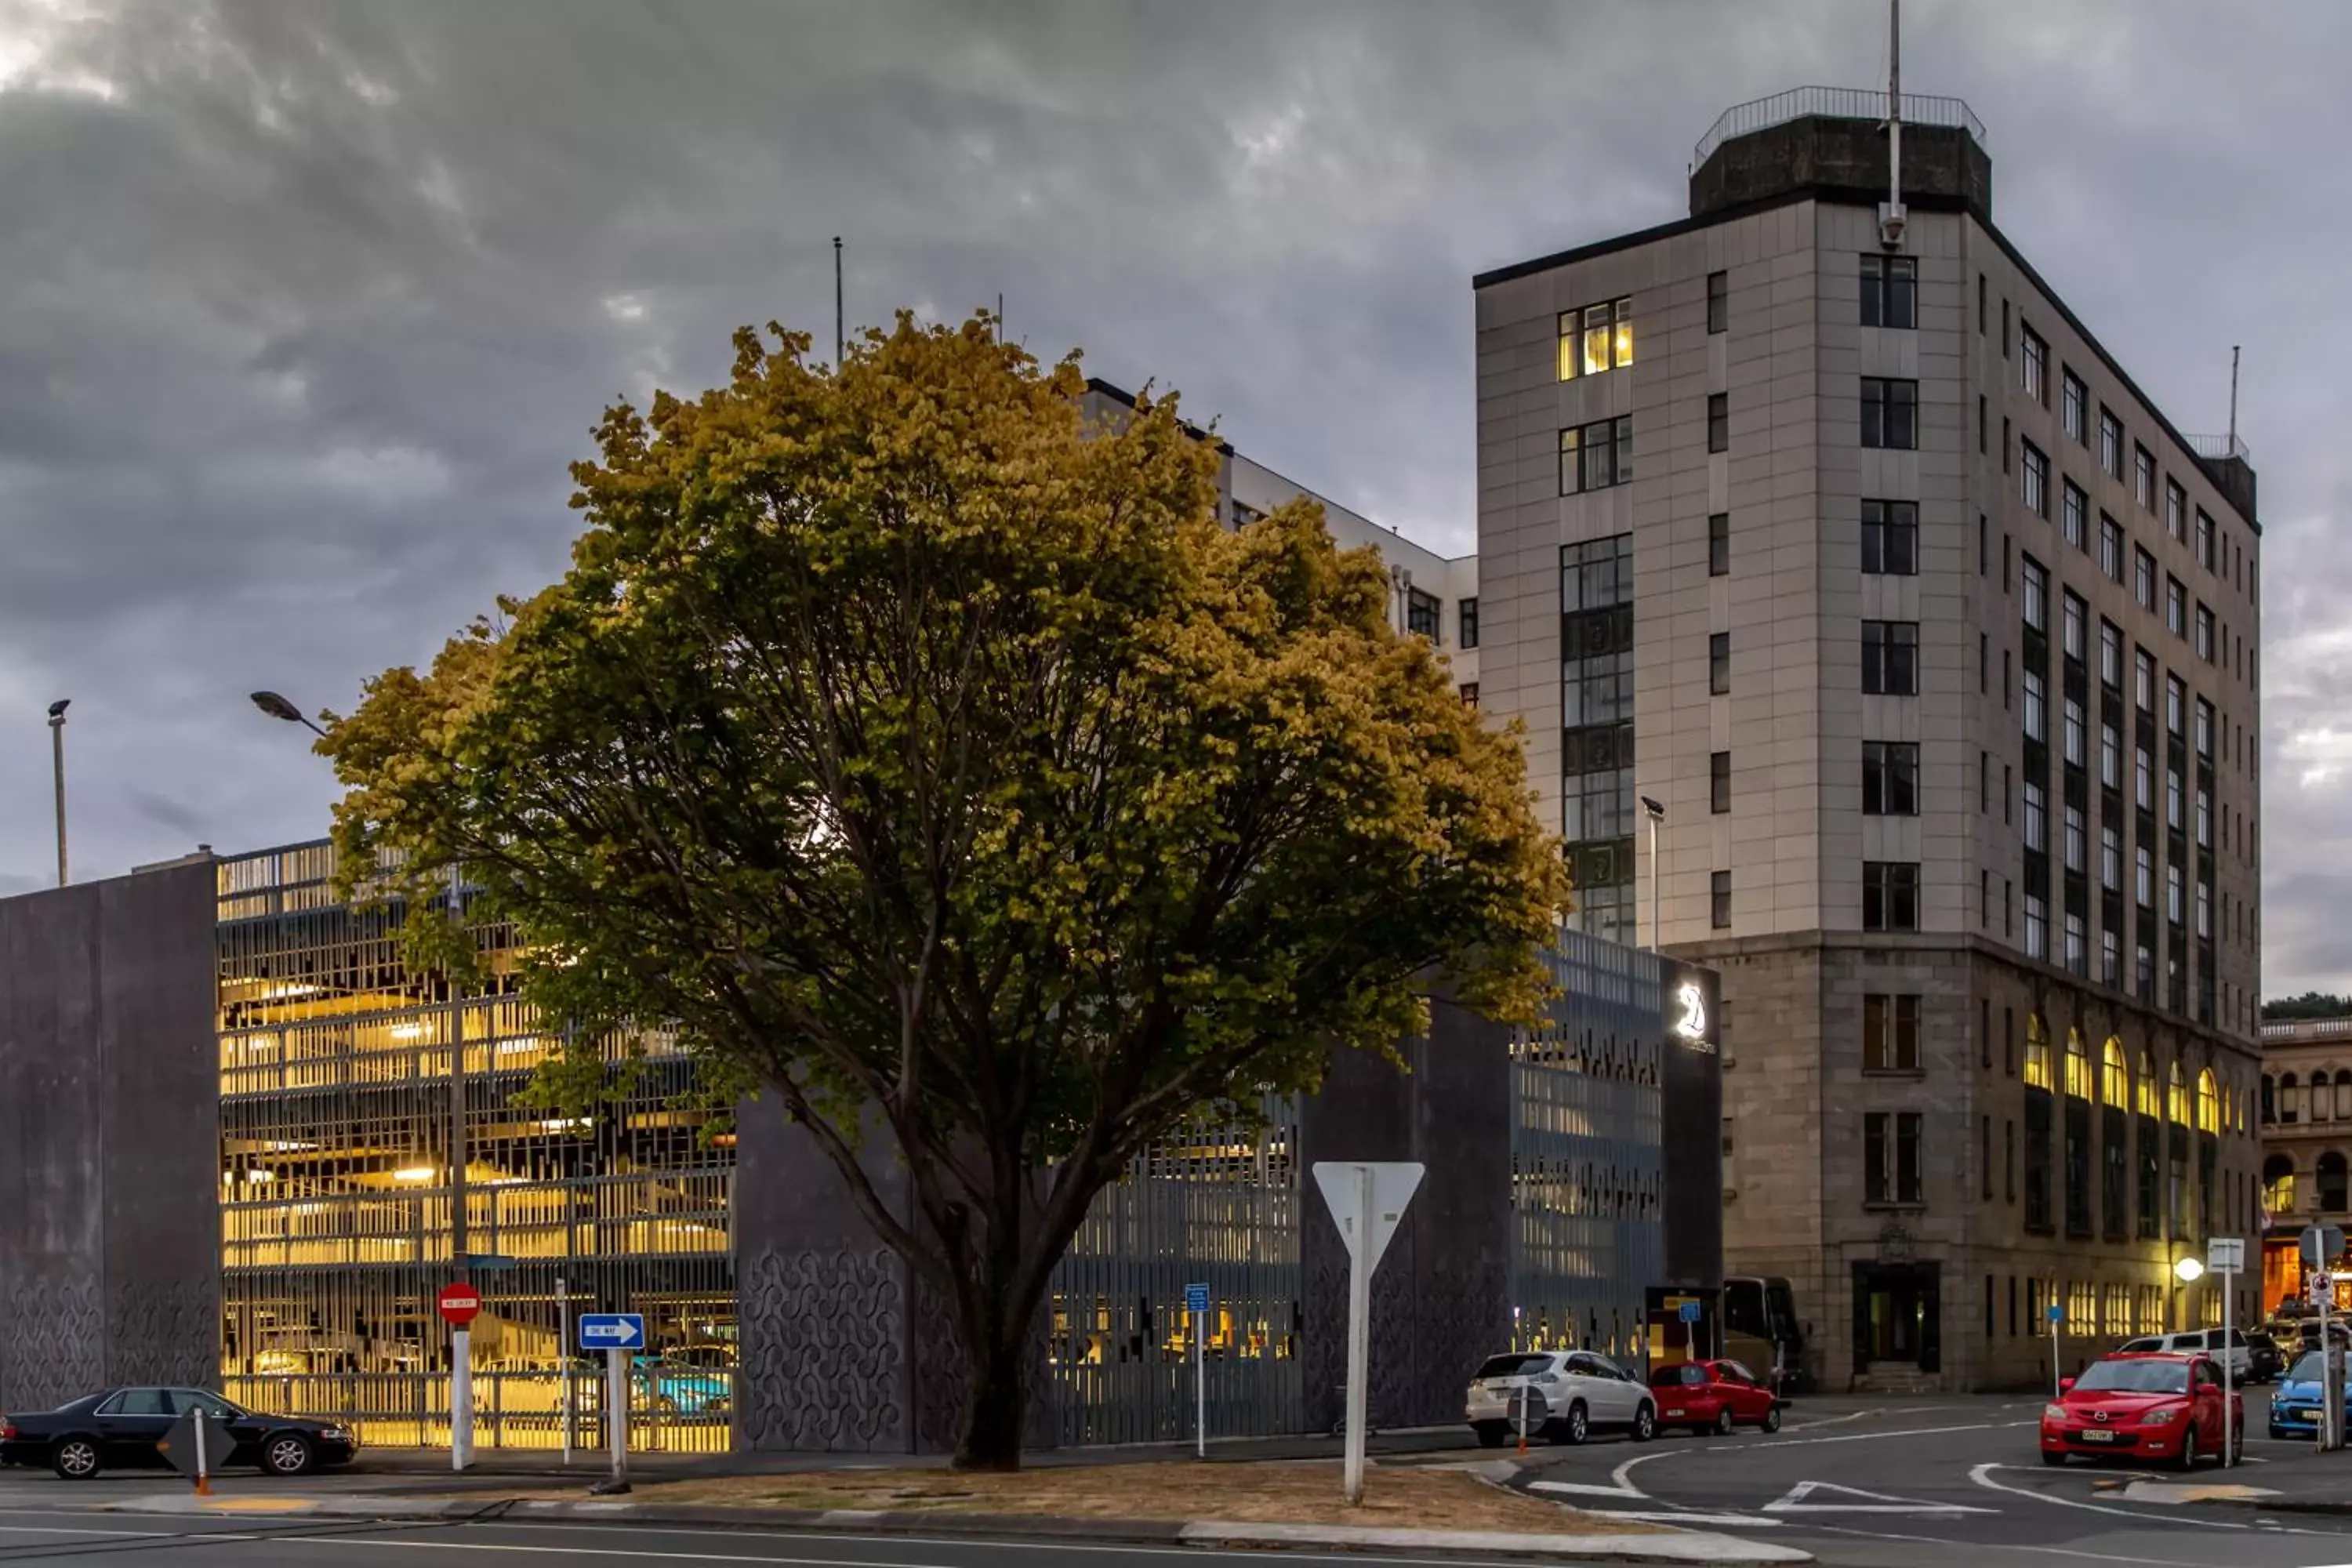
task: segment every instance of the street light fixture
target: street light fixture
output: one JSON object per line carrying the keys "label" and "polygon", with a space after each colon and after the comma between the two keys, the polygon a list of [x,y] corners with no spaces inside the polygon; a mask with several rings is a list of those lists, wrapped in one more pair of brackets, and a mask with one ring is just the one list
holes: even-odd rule
{"label": "street light fixture", "polygon": [[2205,1272],[2205,1268],[2202,1262],[2193,1256],[2184,1256],[2175,1262],[2172,1272],[2182,1285],[2193,1284],[2202,1278]]}
{"label": "street light fixture", "polygon": [[62,699],[52,702],[47,708],[47,723],[52,731],[57,852],[57,884],[62,889],[68,883],[68,862],[63,734],[67,710],[71,700]]}
{"label": "street light fixture", "polygon": [[288,699],[274,691],[261,690],[250,693],[250,700],[257,709],[267,715],[286,721],[302,724],[322,738],[326,738],[326,731]]}
{"label": "street light fixture", "polygon": [[1649,859],[1650,896],[1650,928],[1648,946],[1654,952],[1658,948],[1660,936],[1659,900],[1658,831],[1665,815],[1664,805],[1652,797],[1643,795],[1639,797],[1649,821],[1650,855]]}

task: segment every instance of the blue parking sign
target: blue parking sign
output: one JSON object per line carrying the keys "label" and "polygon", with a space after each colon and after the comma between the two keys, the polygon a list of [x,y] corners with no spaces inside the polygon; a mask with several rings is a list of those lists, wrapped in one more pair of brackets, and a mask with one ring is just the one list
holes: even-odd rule
{"label": "blue parking sign", "polygon": [[1210,1286],[1206,1283],[1191,1283],[1186,1286],[1186,1309],[1194,1314],[1208,1311],[1210,1304]]}
{"label": "blue parking sign", "polygon": [[1702,1304],[1696,1301],[1684,1301],[1679,1307],[1679,1320],[1685,1323],[1696,1323],[1701,1320],[1703,1313]]}
{"label": "blue parking sign", "polygon": [[2046,1320],[2053,1324],[2062,1324],[2064,1321],[2064,1308],[2062,1304],[2053,1303],[2046,1310]]}

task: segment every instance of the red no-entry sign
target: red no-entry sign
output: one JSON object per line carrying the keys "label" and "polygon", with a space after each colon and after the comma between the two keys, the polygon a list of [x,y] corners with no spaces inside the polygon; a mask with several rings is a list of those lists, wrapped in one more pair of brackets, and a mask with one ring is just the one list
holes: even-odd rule
{"label": "red no-entry sign", "polygon": [[469,1324],[481,1310],[481,1300],[476,1289],[466,1283],[452,1283],[443,1288],[438,1294],[437,1307],[441,1316],[453,1326],[461,1328]]}

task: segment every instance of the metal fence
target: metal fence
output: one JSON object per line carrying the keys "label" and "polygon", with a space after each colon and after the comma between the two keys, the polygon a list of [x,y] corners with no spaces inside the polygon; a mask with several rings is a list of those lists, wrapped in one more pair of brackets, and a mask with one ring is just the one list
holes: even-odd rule
{"label": "metal fence", "polygon": [[[1886,118],[1889,95],[1883,89],[1806,86],[1727,108],[1693,149],[1692,168],[1696,171],[1725,141],[1807,116],[1874,120]],[[1981,146],[1986,144],[1986,128],[1965,101],[1959,98],[1906,94],[1901,99],[1903,119],[1906,124],[1963,129]]]}
{"label": "metal fence", "polygon": [[[1066,1446],[1179,1439],[1195,1431],[1193,1336],[1202,1341],[1209,1429],[1213,1434],[1288,1432],[1302,1429],[1306,1411],[1298,1347],[1301,1321],[1300,1205],[1295,1107],[1282,1100],[1269,1106],[1265,1128],[1209,1131],[1156,1147],[1135,1163],[1125,1178],[1099,1194],[1054,1278],[1049,1358],[1060,1442]],[[1185,1288],[1208,1283],[1212,1305],[1197,1322],[1186,1307]]]}

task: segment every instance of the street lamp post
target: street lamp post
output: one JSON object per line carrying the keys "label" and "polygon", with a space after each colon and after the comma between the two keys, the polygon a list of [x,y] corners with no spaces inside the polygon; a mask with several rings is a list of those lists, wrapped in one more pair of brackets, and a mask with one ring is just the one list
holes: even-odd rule
{"label": "street lamp post", "polygon": [[257,709],[268,716],[286,721],[302,724],[322,738],[326,738],[326,731],[292,702],[276,691],[261,690],[250,693],[250,700]]}
{"label": "street lamp post", "polygon": [[2179,1303],[2174,1314],[2174,1331],[2179,1331],[2186,1327],[2184,1321],[2187,1315],[2189,1288],[2201,1279],[2205,1271],[2203,1263],[2192,1255],[2180,1257],[2173,1265],[2171,1272],[2179,1284]]}
{"label": "street lamp post", "polygon": [[61,888],[68,883],[68,852],[63,736],[66,714],[71,700],[59,700],[50,704],[47,710],[47,723],[52,731],[57,853],[57,884]]}
{"label": "street lamp post", "polygon": [[1648,947],[1654,952],[1660,944],[1658,833],[1665,814],[1664,806],[1653,797],[1643,795],[1640,800],[1648,818],[1649,838],[1650,923]]}

